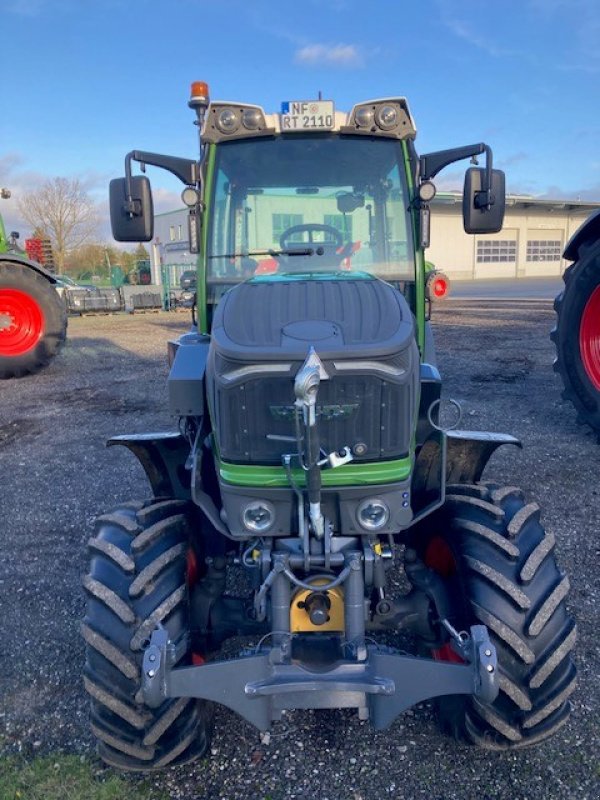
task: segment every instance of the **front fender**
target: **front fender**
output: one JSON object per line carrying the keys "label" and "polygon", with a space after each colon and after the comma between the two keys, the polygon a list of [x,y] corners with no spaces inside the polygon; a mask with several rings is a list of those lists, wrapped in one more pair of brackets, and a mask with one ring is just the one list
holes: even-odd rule
{"label": "front fender", "polygon": [[446,433],[447,446],[446,467],[446,483],[475,483],[479,481],[489,460],[497,448],[505,444],[511,444],[523,448],[520,440],[508,434],[487,432],[453,430]]}
{"label": "front fender", "polygon": [[107,447],[119,445],[127,447],[136,457],[142,466],[151,486],[155,497],[167,496],[185,500],[191,500],[191,473],[186,468],[186,463],[190,450],[189,442],[178,432],[153,433],[115,436],[108,440]]}
{"label": "front fender", "polygon": [[432,511],[442,503],[446,484],[465,483],[471,484],[479,481],[489,460],[497,448],[507,443],[522,448],[521,442],[511,435],[499,433],[454,430],[446,432],[434,431],[420,449],[416,458],[412,484],[413,508],[417,516],[421,516]]}
{"label": "front fender", "polygon": [[10,252],[3,253],[0,253],[0,260],[17,264],[32,269],[42,276],[46,278],[48,282],[54,285],[57,283],[55,276],[47,270],[39,263],[31,260],[24,256]]}
{"label": "front fender", "polygon": [[578,260],[579,255],[579,249],[583,244],[592,243],[600,239],[600,209],[588,217],[571,238],[567,244],[563,255],[565,259],[572,261]]}

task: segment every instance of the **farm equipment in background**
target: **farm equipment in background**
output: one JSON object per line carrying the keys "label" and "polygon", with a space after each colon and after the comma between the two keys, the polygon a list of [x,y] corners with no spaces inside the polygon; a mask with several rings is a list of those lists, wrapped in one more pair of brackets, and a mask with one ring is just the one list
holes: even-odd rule
{"label": "farm equipment in background", "polygon": [[[181,197],[188,207],[191,251],[198,253],[196,314],[190,331],[170,344],[169,404],[179,431],[116,436],[108,444],[128,447],[144,467],[154,495],[149,502],[130,502],[97,519],[84,586],[89,601],[82,631],[86,646],[85,686],[91,700],[91,724],[102,759],[119,768],[144,771],[184,762],[208,751],[213,701],[224,704],[264,732],[287,710],[353,708],[377,729],[386,729],[408,706],[435,697],[442,727],[483,747],[499,750],[535,744],[554,734],[568,718],[576,674],[570,655],[577,634],[564,602],[570,584],[554,560],[554,538],[543,531],[538,504],[526,501],[518,489],[480,480],[489,459],[499,446],[521,444],[509,434],[447,430],[440,421],[441,383],[428,313],[426,249],[435,176],[449,164],[484,153],[485,167],[470,167],[465,174],[463,218],[466,233],[489,233],[501,230],[505,203],[504,174],[492,168],[491,148],[478,144],[417,156],[414,144],[416,128],[404,97],[360,102],[348,113],[336,111],[330,101],[285,102],[279,114],[267,114],[257,105],[209,101],[207,84],[194,82],[190,101],[200,130],[201,156],[199,161],[140,151],[128,153],[125,177],[110,182],[112,233],[118,241],[151,241],[153,234],[152,194],[147,176],[131,174],[132,161],[168,169],[186,184]],[[399,590],[399,568],[411,588]]]}
{"label": "farm equipment in background", "polygon": [[51,242],[49,239],[42,237],[33,237],[25,240],[25,251],[29,259],[38,263],[45,267],[50,273],[55,273],[55,269],[54,254]]}
{"label": "farm equipment in background", "polygon": [[[46,366],[57,354],[66,338],[67,322],[66,308],[55,288],[57,282],[54,275],[38,262],[27,257],[17,244],[18,234],[14,233],[7,239],[3,221],[0,215],[0,379],[19,377],[34,373]],[[44,257],[43,241],[35,240],[39,244],[40,256]],[[6,199],[10,196],[10,192],[3,188],[0,195]]]}
{"label": "farm equipment in background", "polygon": [[564,272],[564,288],[555,301],[554,307],[557,314],[556,326],[551,335],[556,347],[555,371],[559,373],[564,385],[563,397],[574,404],[579,421],[588,425],[600,436],[600,210],[589,217],[570,240],[563,257],[573,262]]}
{"label": "farm equipment in background", "polygon": [[447,299],[450,292],[451,284],[449,277],[441,270],[436,269],[434,264],[426,260],[424,264],[425,278],[426,319],[431,318],[431,304]]}

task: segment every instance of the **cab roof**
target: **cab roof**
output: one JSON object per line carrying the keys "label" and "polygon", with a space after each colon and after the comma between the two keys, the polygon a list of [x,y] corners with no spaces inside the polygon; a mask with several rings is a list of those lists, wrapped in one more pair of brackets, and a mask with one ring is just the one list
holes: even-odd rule
{"label": "cab roof", "polygon": [[[267,114],[261,106],[231,101],[213,101],[208,107],[202,130],[202,141],[207,144],[240,139],[282,135],[292,137],[299,134],[337,133],[365,135],[398,139],[415,139],[416,127],[405,97],[391,97],[365,101],[357,104],[348,112],[334,110],[331,101],[298,101],[282,104],[282,106],[306,105],[311,109],[331,108],[332,114],[327,116],[326,123],[292,129],[285,123],[290,114],[285,112]],[[305,115],[310,119],[323,120],[323,114],[310,114]],[[393,121],[384,123],[382,117],[385,112]],[[246,127],[245,119],[252,120],[252,127]],[[226,117],[229,126],[222,124]]]}

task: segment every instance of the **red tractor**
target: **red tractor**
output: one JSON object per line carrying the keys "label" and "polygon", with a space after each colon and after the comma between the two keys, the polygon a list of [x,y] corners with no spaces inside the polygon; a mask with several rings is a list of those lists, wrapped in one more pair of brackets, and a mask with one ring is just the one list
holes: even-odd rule
{"label": "red tractor", "polygon": [[[48,364],[60,349],[66,337],[67,321],[66,306],[55,289],[56,278],[37,261],[29,259],[16,244],[16,233],[7,238],[2,219],[0,215],[0,379],[21,377],[36,372]],[[1,189],[1,196],[6,199],[11,195],[7,189]]]}
{"label": "red tractor", "polygon": [[551,335],[556,347],[557,354],[554,367],[561,376],[565,387],[563,396],[572,402],[577,410],[579,421],[587,424],[600,435],[600,210],[592,214],[569,241],[564,253],[565,258],[574,262],[564,273],[564,289],[556,299],[554,305],[557,315],[557,323]]}

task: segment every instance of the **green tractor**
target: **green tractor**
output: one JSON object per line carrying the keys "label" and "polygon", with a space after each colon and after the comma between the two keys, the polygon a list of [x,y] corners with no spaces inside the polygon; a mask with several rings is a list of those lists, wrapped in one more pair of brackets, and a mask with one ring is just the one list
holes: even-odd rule
{"label": "green tractor", "polygon": [[570,240],[564,252],[564,257],[573,262],[564,272],[564,289],[555,301],[557,324],[551,335],[556,347],[555,369],[560,375],[564,385],[564,397],[573,403],[577,411],[579,421],[588,425],[600,436],[600,210],[589,217]]}
{"label": "green tractor", "polygon": [[[27,258],[24,252],[17,245],[17,233],[7,237],[3,221],[0,215],[0,379],[21,377],[36,372],[47,365],[59,351],[66,339],[67,321],[66,306],[54,288],[57,282],[53,275],[37,262]],[[10,192],[3,188],[0,195],[4,199],[10,198]]]}
{"label": "green tractor", "polygon": [[110,182],[112,232],[118,241],[149,241],[153,234],[152,195],[146,175],[132,175],[132,161],[168,169],[186,184],[181,197],[189,210],[190,247],[198,253],[197,306],[191,330],[170,344],[169,404],[179,431],[116,436],[108,444],[125,446],[140,460],[153,490],[150,501],[128,503],[97,519],[84,584],[89,603],[81,630],[86,644],[85,685],[91,701],[91,724],[103,760],[119,768],[144,771],[185,762],[208,751],[213,703],[222,703],[263,732],[290,709],[353,709],[377,729],[387,729],[406,708],[433,697],[444,729],[492,750],[519,747],[545,740],[567,720],[576,673],[570,657],[576,628],[564,605],[569,583],[555,563],[554,538],[543,531],[538,504],[525,501],[519,489],[480,481],[487,462],[499,445],[520,443],[510,435],[444,429],[440,412],[441,384],[430,325],[425,260],[434,177],[445,165],[484,153],[486,166],[466,170],[463,221],[467,233],[499,231],[504,211],[504,175],[493,168],[490,147],[480,144],[418,156],[414,147],[415,125],[404,97],[367,101],[342,114],[329,101],[285,102],[277,115],[253,105],[209,101],[207,84],[194,83],[190,102],[200,130],[201,155],[198,161],[134,150],[126,157],[124,178]]}

